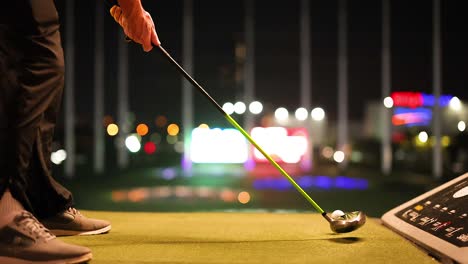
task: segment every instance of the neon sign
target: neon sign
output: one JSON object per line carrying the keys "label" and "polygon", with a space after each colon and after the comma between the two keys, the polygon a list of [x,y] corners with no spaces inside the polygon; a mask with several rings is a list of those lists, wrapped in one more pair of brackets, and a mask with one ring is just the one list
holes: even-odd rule
{"label": "neon sign", "polygon": [[[415,108],[420,107],[433,107],[435,104],[435,96],[418,92],[394,92],[390,95],[393,100],[394,106],[403,107]],[[447,95],[441,95],[439,98],[439,105],[442,107],[446,107],[449,103],[453,96]]]}
{"label": "neon sign", "polygon": [[[306,154],[309,146],[307,129],[303,128],[295,128],[273,127],[256,127],[252,129],[251,134],[252,138],[277,162],[294,163],[300,163]],[[255,162],[267,162],[266,158],[257,150],[255,148],[253,154]]]}
{"label": "neon sign", "polygon": [[398,107],[394,109],[394,114],[392,117],[392,124],[396,126],[400,126],[404,125],[408,126],[425,125],[429,124],[432,118],[432,112],[430,109],[419,107],[421,108],[415,108],[413,109]]}
{"label": "neon sign", "polygon": [[191,160],[195,163],[237,163],[241,164],[247,161],[248,157],[248,145],[243,135],[238,131],[234,129],[225,129],[215,128],[211,129],[207,128],[196,128],[192,131],[191,150]]}

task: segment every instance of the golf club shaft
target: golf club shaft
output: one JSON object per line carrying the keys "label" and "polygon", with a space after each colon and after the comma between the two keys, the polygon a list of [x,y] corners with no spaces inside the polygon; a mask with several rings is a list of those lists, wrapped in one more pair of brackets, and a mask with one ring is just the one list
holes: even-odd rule
{"label": "golf club shaft", "polygon": [[169,61],[173,64],[184,77],[204,95],[208,98],[213,105],[220,111],[231,125],[232,125],[247,138],[250,143],[255,146],[256,149],[261,152],[268,161],[297,189],[303,196],[317,211],[323,215],[325,212],[292,178],[269,154],[265,152],[247,132],[228,114],[224,111],[220,105],[207,93],[203,87],[194,80],[170,55],[160,44],[158,48]]}

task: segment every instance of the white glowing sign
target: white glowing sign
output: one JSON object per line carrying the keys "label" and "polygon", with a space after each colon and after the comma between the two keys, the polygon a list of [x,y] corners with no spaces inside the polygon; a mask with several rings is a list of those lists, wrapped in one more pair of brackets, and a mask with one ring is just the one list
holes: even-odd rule
{"label": "white glowing sign", "polygon": [[[289,163],[299,163],[303,159],[307,152],[308,146],[309,148],[308,135],[306,129],[300,128],[269,127],[266,128],[261,127],[252,128],[251,136],[275,161]],[[254,159],[257,161],[267,161],[265,157],[258,150],[254,149]]]}
{"label": "white glowing sign", "polygon": [[192,132],[191,146],[190,149],[192,162],[197,163],[243,163],[247,161],[248,157],[248,145],[246,140],[240,132],[234,129],[225,129],[215,128],[211,129],[207,128],[195,128]]}

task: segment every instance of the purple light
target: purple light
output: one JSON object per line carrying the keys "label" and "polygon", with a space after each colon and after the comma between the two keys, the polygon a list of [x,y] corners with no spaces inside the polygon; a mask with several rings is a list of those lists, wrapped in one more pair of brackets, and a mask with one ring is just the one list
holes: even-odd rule
{"label": "purple light", "polygon": [[[297,178],[297,182],[302,188],[307,189],[315,188],[327,190],[334,189],[357,190],[364,190],[369,188],[368,180],[360,178],[354,178],[343,176],[329,177],[331,176],[301,176],[303,177]],[[277,178],[265,178],[261,179],[256,179],[253,183],[253,187],[257,190],[281,190],[279,191],[289,190],[294,188],[289,181],[285,179]]]}
{"label": "purple light", "polygon": [[335,180],[335,187],[341,189],[356,189],[363,190],[368,189],[368,181],[364,179],[355,179],[342,176],[338,176]]}
{"label": "purple light", "polygon": [[394,114],[392,118],[392,123],[395,125],[404,125],[408,126],[423,125],[428,125],[432,118],[432,110],[430,109],[421,107],[417,108],[408,108],[398,107],[394,109]]}
{"label": "purple light", "polygon": [[162,178],[166,180],[171,180],[175,178],[176,176],[176,170],[172,168],[165,168],[164,170],[163,168],[162,174]]}
{"label": "purple light", "polygon": [[327,176],[316,176],[315,179],[314,185],[319,188],[324,189],[331,189],[333,186],[333,179]]}
{"label": "purple light", "polygon": [[[422,106],[426,106],[431,107],[435,106],[435,96],[427,94],[422,94]],[[441,107],[445,107],[448,106],[450,101],[453,97],[454,96],[448,95],[441,95],[439,98],[439,103]]]}

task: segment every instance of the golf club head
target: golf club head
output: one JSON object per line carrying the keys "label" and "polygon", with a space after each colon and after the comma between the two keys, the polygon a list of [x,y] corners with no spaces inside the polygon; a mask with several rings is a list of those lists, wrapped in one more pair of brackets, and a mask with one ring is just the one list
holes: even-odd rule
{"label": "golf club head", "polygon": [[366,216],[363,212],[359,211],[354,211],[352,212],[346,213],[342,216],[335,218],[330,217],[327,213],[322,214],[326,220],[330,223],[330,227],[334,233],[346,233],[351,232],[359,228],[365,224],[366,220]]}

